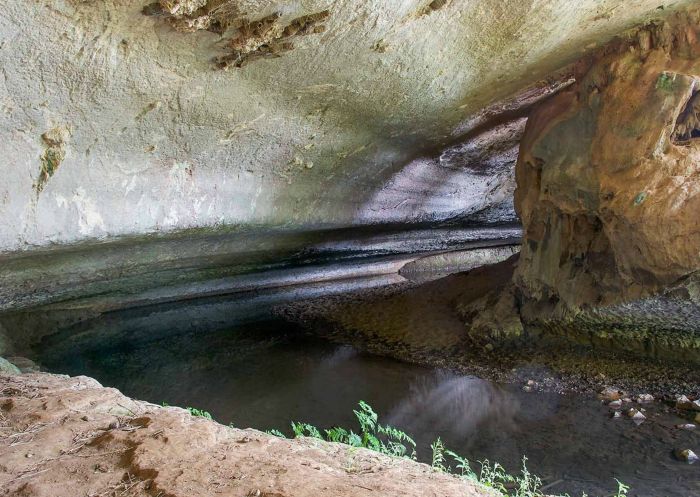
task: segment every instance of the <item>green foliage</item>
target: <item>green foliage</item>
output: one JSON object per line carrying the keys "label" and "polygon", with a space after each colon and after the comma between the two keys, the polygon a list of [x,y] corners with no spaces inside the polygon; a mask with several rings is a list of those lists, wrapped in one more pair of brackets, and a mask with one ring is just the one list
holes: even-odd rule
{"label": "green foliage", "polygon": [[213,419],[210,413],[204,410],[199,409],[191,407],[186,407],[186,410],[193,416],[198,417],[202,417],[211,420]]}
{"label": "green foliage", "polygon": [[449,468],[445,466],[445,448],[443,443],[439,437],[431,444],[432,454],[432,461],[431,466],[438,470],[448,472]]}
{"label": "green foliage", "polygon": [[[366,402],[360,401],[358,409],[353,411],[360,427],[359,434],[341,427],[335,427],[324,430],[323,434],[315,427],[306,423],[292,422],[292,428],[295,436],[306,436],[368,449],[394,456],[416,459],[416,443],[410,436],[395,427],[380,424],[378,415]],[[498,463],[492,463],[487,460],[479,461],[480,469],[478,473],[473,470],[469,460],[446,448],[439,436],[431,445],[432,455],[431,465],[435,470],[451,474],[494,490],[504,497],[544,497],[540,490],[542,483],[541,479],[529,471],[526,466],[527,458],[523,457],[521,469],[519,475],[511,475]],[[617,480],[619,492],[613,497],[625,497],[630,488]]]}
{"label": "green foliage", "polygon": [[275,429],[271,429],[264,432],[270,435],[276,436],[280,438],[286,438],[286,436],[280,431]]}
{"label": "green foliage", "polygon": [[617,492],[614,497],[622,497],[627,496],[628,492],[631,488],[627,485],[626,485],[617,479],[614,480],[618,483],[618,488]]}
{"label": "green foliage", "polygon": [[364,447],[385,454],[400,457],[416,458],[415,448],[416,444],[414,440],[404,432],[392,426],[380,424],[377,413],[365,401],[360,401],[357,410],[353,411],[360,427],[359,433],[340,427],[335,427],[324,430],[322,435],[319,429],[307,423],[292,422],[291,426],[295,437],[304,436],[326,440],[332,442],[343,443],[355,447]]}
{"label": "green foliage", "polygon": [[457,473],[453,472],[453,474],[465,479],[473,480],[478,481],[478,478],[471,468],[470,462],[465,458],[459,455],[454,452],[449,450],[445,450],[444,453],[451,458],[456,462],[455,469],[459,472]]}
{"label": "green foliage", "polygon": [[307,423],[292,422],[291,424],[293,432],[295,437],[299,437],[303,436],[320,439],[323,439],[322,435],[316,427]]}
{"label": "green foliage", "polygon": [[667,73],[662,73],[657,80],[656,88],[665,91],[672,91],[674,83],[674,79]]}
{"label": "green foliage", "polygon": [[[340,427],[333,427],[322,431],[309,423],[292,422],[291,426],[295,437],[307,437],[345,444],[354,447],[362,447],[388,455],[416,459],[416,443],[408,434],[394,427],[380,424],[378,414],[365,401],[360,401],[357,410],[353,411],[360,427],[359,433]],[[529,471],[526,466],[527,458],[523,457],[520,475],[511,475],[498,463],[487,460],[479,461],[480,469],[478,473],[473,470],[469,460],[446,448],[439,436],[430,446],[432,453],[432,466],[435,470],[444,472],[494,490],[503,497],[544,497],[540,490],[542,483],[541,479]],[[186,407],[191,415],[212,420],[211,414],[206,411],[190,407]],[[617,492],[613,497],[627,497],[630,487],[616,479],[618,486]],[[281,431],[274,429],[265,432],[271,435],[286,438]],[[162,406],[169,406],[164,401]]]}

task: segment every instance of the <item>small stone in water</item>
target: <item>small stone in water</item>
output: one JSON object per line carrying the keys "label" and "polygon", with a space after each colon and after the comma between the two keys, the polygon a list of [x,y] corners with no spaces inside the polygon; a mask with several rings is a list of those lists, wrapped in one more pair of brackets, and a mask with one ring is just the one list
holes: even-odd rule
{"label": "small stone in water", "polygon": [[690,449],[675,449],[674,452],[674,456],[680,461],[686,462],[692,464],[699,459],[697,455]]}
{"label": "small stone in water", "polygon": [[652,395],[648,394],[640,394],[637,398],[637,402],[640,403],[649,403],[654,401],[654,397]]}
{"label": "small stone in water", "polygon": [[531,392],[533,390],[531,386],[527,385],[523,386],[522,390],[526,392]]}
{"label": "small stone in water", "polygon": [[622,391],[617,388],[613,387],[605,387],[599,394],[603,400],[607,400],[611,401],[620,399],[624,394]]}
{"label": "small stone in water", "polygon": [[629,417],[638,425],[640,424],[646,420],[646,416],[640,411],[636,409],[632,408],[627,411],[627,416]]}
{"label": "small stone in water", "polygon": [[622,405],[622,401],[619,399],[617,400],[615,400],[608,403],[608,407],[609,407],[612,409],[620,409]]}
{"label": "small stone in water", "polygon": [[611,417],[614,419],[622,417],[620,411],[613,411],[611,414]]}
{"label": "small stone in water", "polygon": [[688,424],[680,424],[676,425],[676,428],[688,430],[694,430],[696,427],[696,425],[691,423],[686,423]]}
{"label": "small stone in water", "polygon": [[680,409],[700,411],[700,400],[691,401],[684,395],[680,395],[682,396],[677,397],[676,403],[676,407]]}

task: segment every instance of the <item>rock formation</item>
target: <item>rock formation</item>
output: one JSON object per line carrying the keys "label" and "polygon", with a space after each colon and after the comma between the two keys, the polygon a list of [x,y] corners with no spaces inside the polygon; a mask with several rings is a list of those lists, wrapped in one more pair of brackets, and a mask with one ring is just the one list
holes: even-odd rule
{"label": "rock formation", "polygon": [[[535,108],[528,119],[516,167],[517,185],[515,204],[524,228],[521,257],[515,277],[521,315],[526,324],[552,325],[560,332],[583,336],[594,332],[601,337],[625,327],[642,335],[631,339],[697,349],[700,343],[696,273],[700,268],[700,142],[697,138],[697,96],[700,89],[700,48],[697,10],[638,30],[578,64],[575,84]],[[616,306],[652,296],[656,297],[636,306]]]}

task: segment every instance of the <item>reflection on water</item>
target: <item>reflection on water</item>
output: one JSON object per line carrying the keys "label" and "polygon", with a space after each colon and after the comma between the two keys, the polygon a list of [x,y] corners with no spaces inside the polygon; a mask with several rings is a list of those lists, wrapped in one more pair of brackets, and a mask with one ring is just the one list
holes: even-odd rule
{"label": "reflection on water", "polygon": [[153,340],[102,341],[91,339],[85,330],[61,347],[48,341],[38,360],[52,371],[93,376],[104,384],[121,389],[125,394],[157,403],[197,407],[210,411],[216,420],[242,427],[286,429],[290,420],[308,421],[320,427],[355,426],[352,410],[360,399],[369,402],[384,420],[412,434],[420,446],[419,458],[429,460],[429,444],[439,435],[449,448],[474,460],[486,459],[503,463],[509,471],[517,471],[522,455],[528,455],[528,467],[545,478],[551,493],[609,495],[615,487],[614,476],[632,485],[638,496],[700,496],[700,465],[690,466],[674,461],[669,453],[676,446],[700,447],[700,438],[697,433],[673,428],[680,420],[656,405],[648,408],[648,421],[637,427],[628,419],[612,420],[598,399],[523,392],[519,387],[499,385],[478,379],[359,353],[350,347],[340,347],[302,337],[301,331],[285,323],[271,321],[203,334],[195,331]]}
{"label": "reflection on water", "polygon": [[388,415],[389,424],[400,426],[410,433],[420,433],[430,426],[430,431],[463,447],[467,446],[478,432],[494,424],[505,430],[513,430],[516,426],[515,418],[520,408],[520,402],[517,397],[505,389],[491,382],[471,377],[451,375],[442,371],[422,377],[410,385],[409,392]]}

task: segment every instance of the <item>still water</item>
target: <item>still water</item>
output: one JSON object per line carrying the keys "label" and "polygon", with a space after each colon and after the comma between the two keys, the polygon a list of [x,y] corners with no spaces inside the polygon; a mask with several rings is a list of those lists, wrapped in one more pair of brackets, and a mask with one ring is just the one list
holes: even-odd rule
{"label": "still water", "polygon": [[49,342],[37,359],[52,372],[88,375],[133,397],[157,403],[196,407],[209,411],[217,421],[243,428],[280,429],[288,434],[290,420],[306,421],[322,428],[334,426],[356,427],[352,411],[360,399],[369,402],[380,415],[381,422],[392,424],[413,435],[419,445],[419,459],[429,460],[429,444],[439,436],[447,447],[473,460],[487,459],[500,462],[511,472],[517,472],[522,455],[528,457],[528,468],[545,479],[546,493],[603,496],[614,493],[617,478],[633,486],[630,496],[700,496],[700,463],[692,466],[675,461],[670,453],[674,447],[700,449],[700,433],[674,428],[681,420],[659,403],[647,407],[647,421],[638,426],[628,419],[611,419],[607,408],[593,397],[524,392],[519,385],[500,385],[476,378],[360,353],[349,346],[338,346],[304,336],[301,330],[287,323],[269,320],[205,333],[194,331],[153,339],[103,341],[77,338],[60,346]]}

